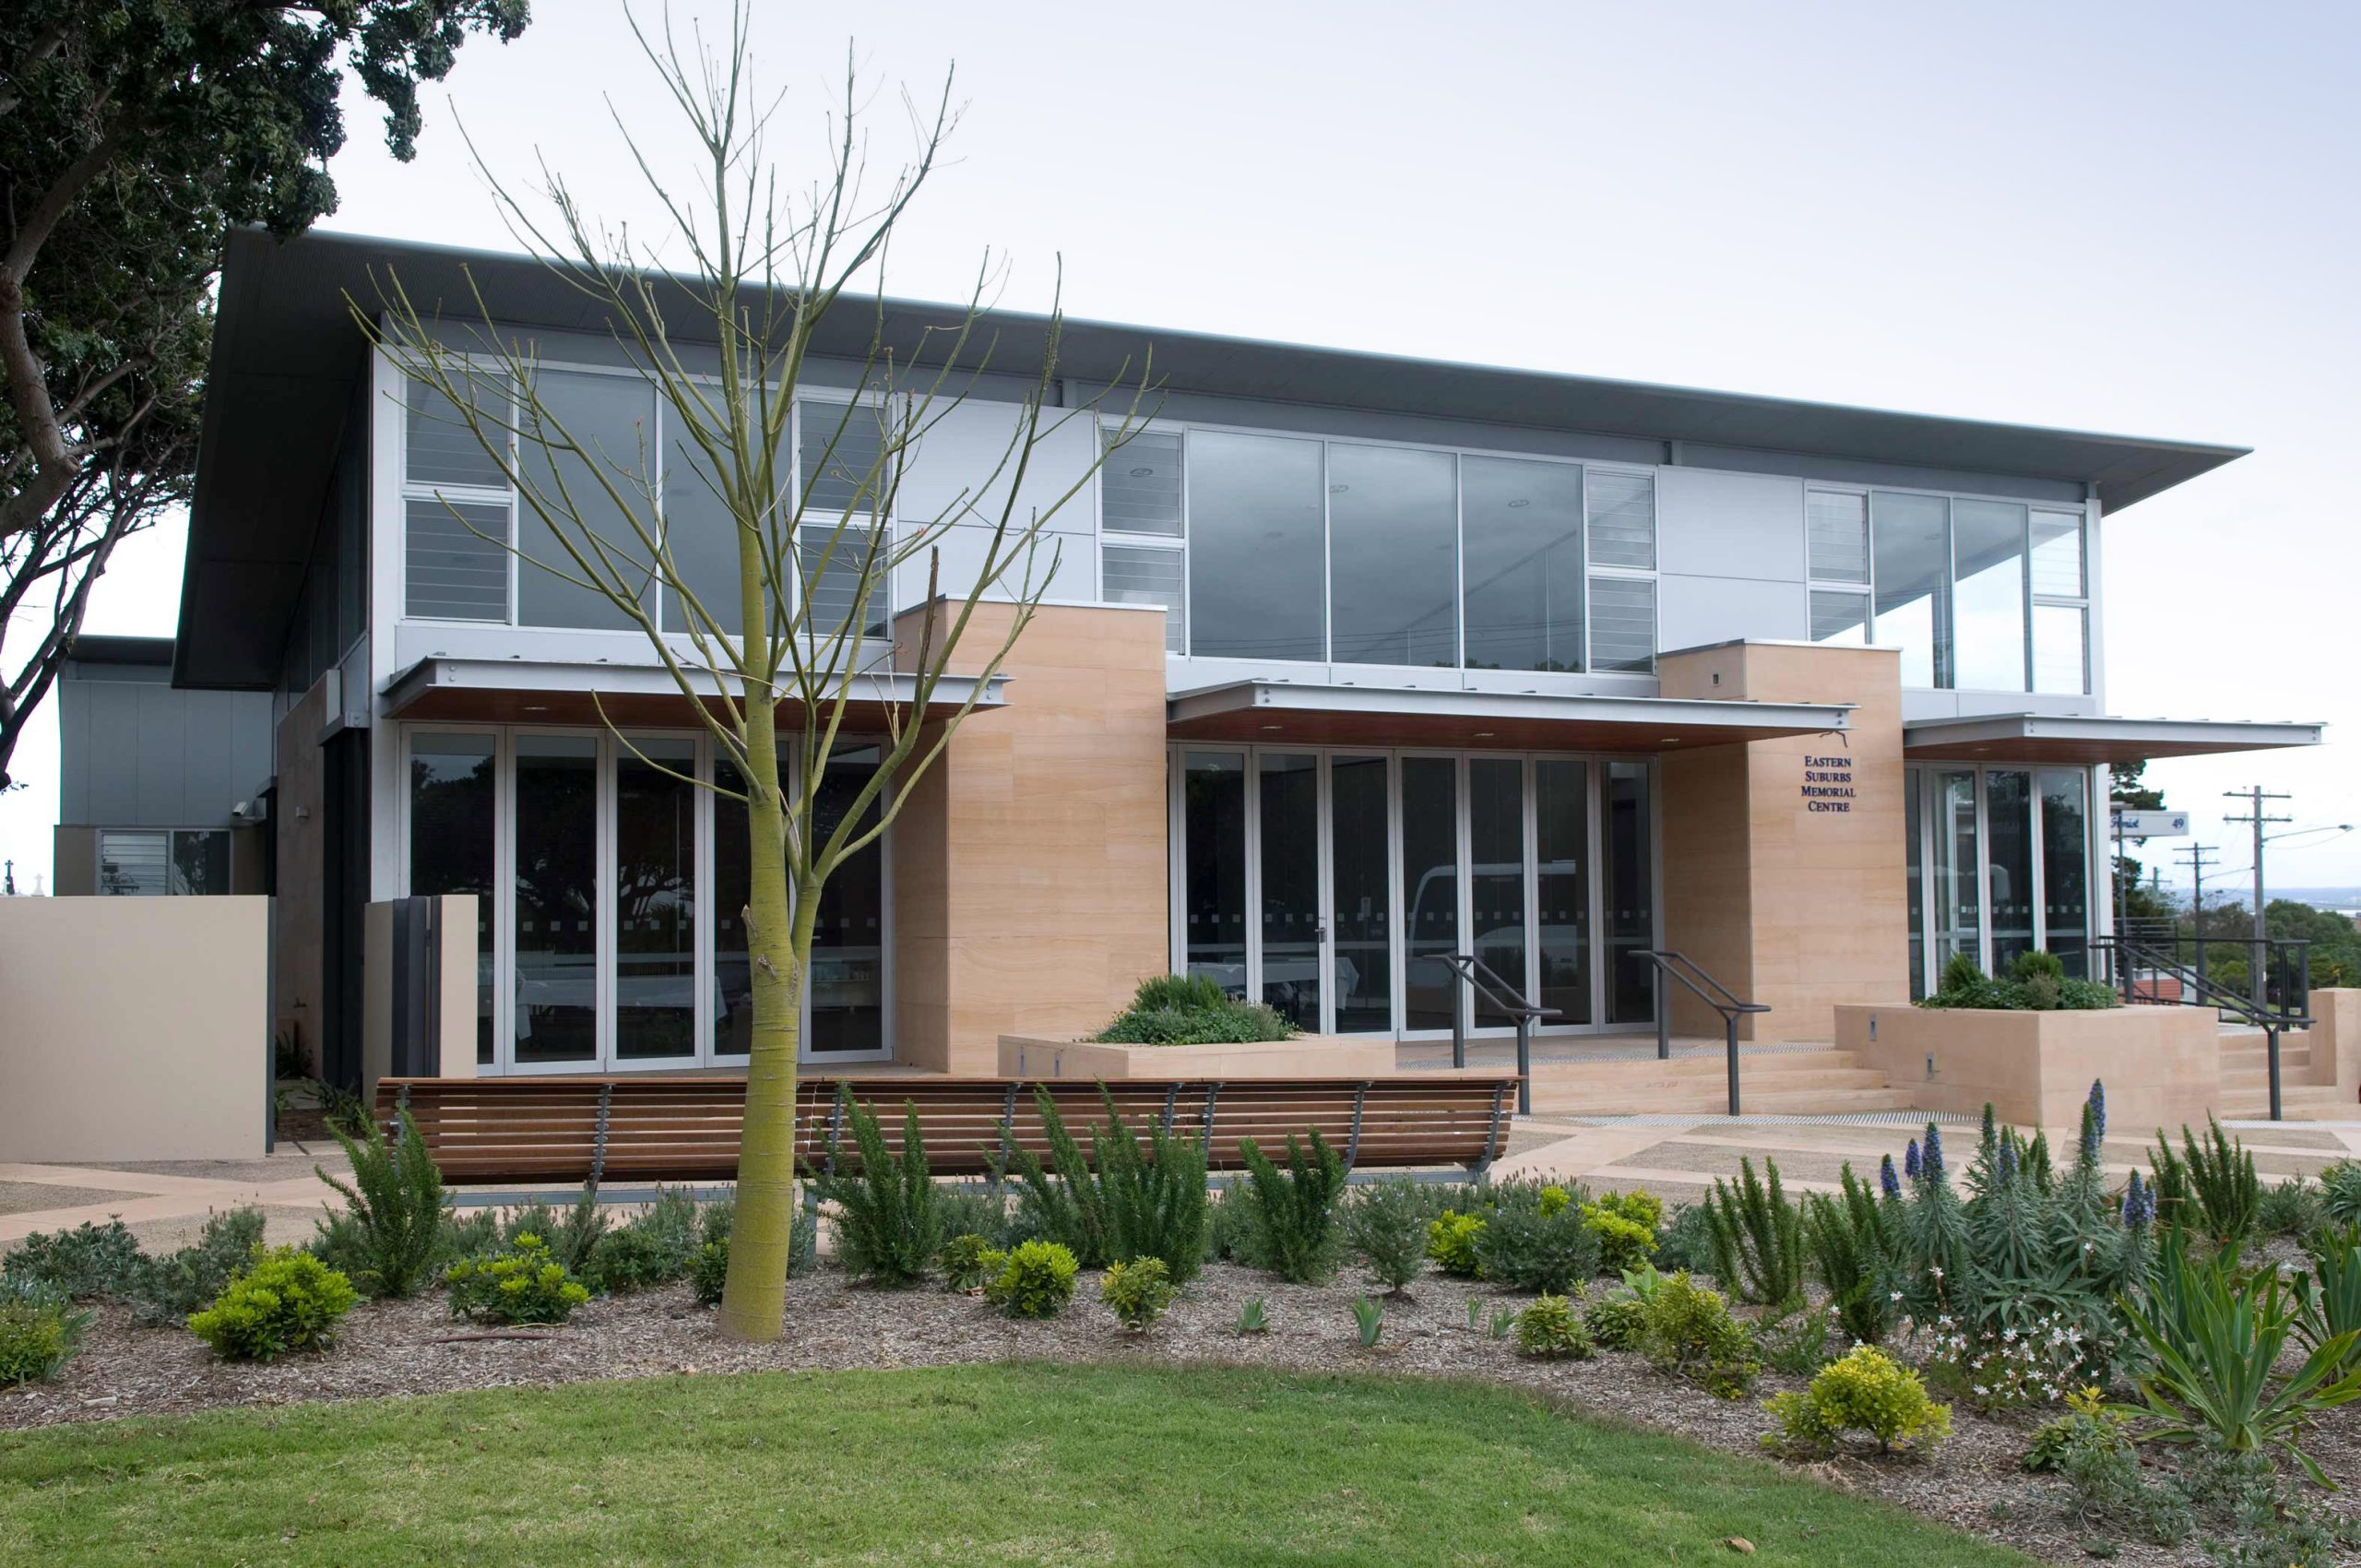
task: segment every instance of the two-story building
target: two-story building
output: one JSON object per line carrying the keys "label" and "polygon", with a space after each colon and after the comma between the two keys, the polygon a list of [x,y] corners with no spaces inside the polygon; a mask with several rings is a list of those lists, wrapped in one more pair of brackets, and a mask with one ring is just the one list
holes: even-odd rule
{"label": "two-story building", "polygon": [[[1584,1035],[1653,1028],[1649,949],[1678,949],[1769,1012],[1756,1039],[1828,1039],[1835,1003],[1904,999],[1959,952],[1989,968],[2039,947],[2081,968],[2107,928],[2106,766],[2133,759],[2317,742],[2318,726],[2132,719],[2106,710],[2102,524],[2238,450],[1068,321],[1056,391],[1077,407],[1154,346],[1156,416],[1049,525],[1060,564],[1040,618],[880,845],[828,885],[809,996],[808,1057],[991,1072],[997,1034],[1095,1028],[1152,972],[1202,971],[1323,1033],[1441,1036],[1465,1005],[1436,956],[1471,951]],[[358,1035],[361,905],[414,893],[477,894],[481,1074],[726,1066],[744,1061],[747,999],[741,810],[670,775],[713,776],[711,747],[645,641],[608,603],[516,556],[551,553],[494,466],[368,342],[349,314],[391,274],[463,344],[482,321],[536,348],[542,397],[607,453],[647,452],[688,570],[730,582],[724,525],[666,436],[659,406],[581,298],[531,259],[323,233],[282,244],[239,233],[226,260],[174,667],[177,684],[275,693],[279,925],[319,939],[278,965],[279,1011]],[[995,372],[911,454],[901,505],[923,519],[979,481],[1007,436],[1046,323],[1000,314]],[[836,424],[873,322],[827,323],[801,394],[804,430]],[[891,640],[926,588],[912,569],[878,618],[866,719],[906,699]],[[1027,488],[1052,497],[1090,467],[1101,429],[1077,419],[1038,453]],[[906,349],[953,311],[894,303],[884,329]],[[974,571],[979,534],[961,524],[943,540],[943,587]],[[847,745],[833,771],[853,780],[877,754]]]}

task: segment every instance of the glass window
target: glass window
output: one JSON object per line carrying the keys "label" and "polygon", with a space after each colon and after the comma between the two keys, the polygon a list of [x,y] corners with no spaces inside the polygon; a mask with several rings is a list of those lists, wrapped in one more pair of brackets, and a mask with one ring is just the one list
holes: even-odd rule
{"label": "glass window", "polygon": [[[884,952],[884,848],[882,838],[872,841],[841,862],[822,887],[815,925],[810,986],[808,1051],[814,1055],[882,1052],[885,1046]],[[822,842],[847,819],[862,788],[876,775],[882,757],[876,746],[836,746],[827,759],[813,803],[814,833]],[[882,817],[883,797],[873,797],[860,816],[857,833],[872,826]]]}
{"label": "glass window", "polygon": [[[488,452],[457,407],[437,388],[416,376],[406,378],[405,480],[409,484],[507,489],[510,481],[506,469]],[[502,425],[510,421],[512,412],[506,379],[485,376],[468,388],[472,401],[485,417]],[[485,434],[504,445],[507,444],[498,430],[487,427]]]}
{"label": "glass window", "polygon": [[1947,606],[1949,576],[1948,502],[1941,498],[1879,491],[1872,499],[1876,644],[1901,649],[1901,684],[1906,688],[1931,688],[1951,685],[1950,618]]}
{"label": "glass window", "polygon": [[695,747],[690,741],[649,739],[619,748],[616,765],[616,878],[615,1054],[625,1061],[695,1055],[695,932],[694,928]]}
{"label": "glass window", "polygon": [[1170,653],[1184,652],[1184,615],[1185,558],[1182,552],[1170,549],[1133,547],[1108,543],[1102,546],[1102,598],[1108,603],[1162,605],[1168,612],[1165,623],[1166,647]]}
{"label": "glass window", "polygon": [[886,434],[883,412],[876,404],[807,400],[798,404],[805,512],[810,522],[850,513],[872,513],[881,509],[881,497],[894,477],[883,470]]}
{"label": "glass window", "polygon": [[1465,665],[1469,668],[1579,672],[1584,660],[1583,472],[1579,465],[1469,457],[1461,461]]}
{"label": "glass window", "polygon": [[[885,530],[857,518],[848,523],[823,522],[806,525],[798,533],[797,562],[808,604],[805,625],[807,635],[823,640],[836,636],[857,612],[864,615],[863,631],[870,636],[884,636],[890,607],[887,560],[892,546]],[[864,556],[875,564],[864,569]]]}
{"label": "glass window", "polygon": [[2034,690],[2040,694],[2082,695],[2089,691],[2087,643],[2087,611],[2078,605],[2036,604],[2033,610]]}
{"label": "glass window", "polygon": [[2085,592],[2085,566],[2082,514],[2035,510],[2032,514],[2032,589],[2036,597],[2082,598]]}
{"label": "glass window", "polygon": [[1312,754],[1264,754],[1258,757],[1258,797],[1262,880],[1260,903],[1262,999],[1305,1031],[1319,1030],[1322,982],[1319,909],[1318,758]]}
{"label": "glass window", "polygon": [[1926,994],[1924,897],[1924,861],[1920,796],[1920,775],[1914,770],[1905,773],[1906,885],[1910,997],[1915,1001]]}
{"label": "glass window", "polygon": [[1317,441],[1199,433],[1191,440],[1192,615],[1189,649],[1197,657],[1315,660],[1324,659],[1326,555],[1322,445]]}
{"label": "glass window", "polygon": [[[1513,758],[1473,757],[1468,763],[1470,812],[1472,952],[1518,994],[1526,993],[1524,849],[1524,764]],[[1513,1018],[1478,997],[1474,1002],[1474,1019],[1480,1026],[1508,1026]]]}
{"label": "glass window", "polygon": [[1535,763],[1539,968],[1536,1004],[1558,1009],[1563,1016],[1551,1024],[1585,1024],[1591,1020],[1588,950],[1588,840],[1587,764],[1574,761],[1546,759]]}
{"label": "glass window", "polygon": [[221,896],[231,892],[231,841],[228,830],[175,830],[171,836],[172,868],[171,893],[181,896]]}
{"label": "glass window", "polygon": [[1993,973],[2005,974],[2016,956],[2033,949],[2033,903],[2035,892],[2032,867],[2031,776],[2024,771],[1994,769],[1986,774],[1986,804]]}
{"label": "glass window", "polygon": [[1938,972],[1953,956],[1964,955],[1981,965],[1982,914],[1976,885],[1977,856],[1975,773],[1972,770],[1949,770],[1932,775],[1932,861],[1928,868],[1934,919],[1932,960]]}
{"label": "glass window", "polygon": [[[647,470],[655,462],[655,412],[652,388],[637,376],[553,371],[543,371],[533,385],[540,413],[528,403],[522,411],[518,472],[527,492],[518,499],[517,542],[523,557],[516,588],[520,624],[625,630],[635,624],[603,593],[582,585],[587,575],[566,549],[588,552],[586,530],[602,541],[611,559],[597,575],[603,581],[623,572],[637,597],[647,592],[646,554],[631,519],[653,523]],[[538,495],[542,509],[564,520],[563,540],[532,503]]]}
{"label": "glass window", "polygon": [[476,1058],[480,1065],[492,1062],[493,887],[496,801],[496,741],[490,734],[414,732],[409,740],[409,892],[415,896],[475,895],[478,1006]]}
{"label": "glass window", "polygon": [[701,608],[704,616],[694,623],[669,582],[663,587],[662,624],[666,631],[707,633],[717,626],[725,636],[742,634],[738,521],[722,495],[706,454],[689,443],[674,439],[666,444],[663,466],[664,534],[675,571]]}
{"label": "glass window", "polygon": [[1809,592],[1810,634],[1812,642],[1851,647],[1865,647],[1868,642],[1869,599],[1867,593],[1813,588]]}
{"label": "glass window", "polygon": [[1330,576],[1333,623],[1331,658],[1337,662],[1453,667],[1458,662],[1457,501],[1453,457],[1443,452],[1336,444],[1329,448]]}
{"label": "glass window", "polygon": [[1643,672],[1653,669],[1655,637],[1655,582],[1649,578],[1595,576],[1590,580],[1591,665],[1597,671],[1628,671]]}
{"label": "glass window", "polygon": [[1607,1023],[1646,1023],[1654,1020],[1654,973],[1650,961],[1639,956],[1655,945],[1651,834],[1650,766],[1644,763],[1616,762],[1607,765],[1608,780],[1604,802],[1603,881],[1607,975]]}
{"label": "glass window", "polygon": [[505,622],[509,616],[508,592],[510,515],[507,505],[453,502],[437,497],[411,497],[405,502],[405,612],[409,617]]}
{"label": "glass window", "polygon": [[1868,498],[1865,494],[1813,491],[1808,493],[1809,576],[1819,581],[1866,584],[1869,583]]}
{"label": "glass window", "polygon": [[597,1060],[598,746],[594,738],[526,733],[515,741],[515,1060],[520,1063],[584,1063]]}
{"label": "glass window", "polygon": [[97,888],[102,896],[163,896],[171,892],[169,835],[164,832],[104,831],[99,835]]}
{"label": "glass window", "polygon": [[1589,554],[1595,564],[1645,569],[1655,568],[1655,494],[1653,476],[1594,470],[1588,476],[1589,526]]}
{"label": "glass window", "polygon": [[1458,951],[1458,884],[1456,762],[1451,757],[1406,756],[1400,760],[1402,798],[1401,876],[1405,911],[1405,1027],[1409,1029],[1448,1029],[1453,1024],[1457,980],[1439,956]]}
{"label": "glass window", "polygon": [[1102,528],[1108,530],[1179,538],[1183,534],[1182,500],[1182,440],[1180,434],[1137,431],[1120,446],[1114,445],[1117,430],[1102,426],[1102,437],[1109,449],[1100,475]]}
{"label": "glass window", "polygon": [[1184,754],[1183,778],[1185,959],[1189,974],[1209,976],[1234,996],[1246,994],[1245,776],[1241,754],[1190,752]]}
{"label": "glass window", "polygon": [[2037,776],[2041,793],[2044,881],[2045,944],[2047,951],[2060,958],[2070,977],[2087,978],[2090,927],[2086,776],[2077,768],[2043,769]]}
{"label": "glass window", "polygon": [[1952,512],[1955,569],[1953,647],[1956,687],[1971,690],[2021,692],[2027,689],[2025,564],[2027,508],[2014,504],[1963,499],[1952,502]]}
{"label": "glass window", "polygon": [[1337,755],[1331,759],[1333,920],[1335,1028],[1339,1033],[1386,1031],[1393,1028],[1392,1011],[1387,758]]}
{"label": "glass window", "polygon": [[[752,974],[745,912],[751,898],[749,814],[744,801],[716,793],[713,809],[713,861],[714,988],[716,1006],[713,1052],[718,1056],[750,1055],[753,1019]],[[718,789],[744,792],[744,779],[730,762],[716,761],[715,779]]]}

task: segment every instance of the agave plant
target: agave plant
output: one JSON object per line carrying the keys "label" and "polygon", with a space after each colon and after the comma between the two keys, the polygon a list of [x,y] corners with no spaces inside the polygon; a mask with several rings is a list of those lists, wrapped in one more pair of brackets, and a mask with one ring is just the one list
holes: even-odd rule
{"label": "agave plant", "polygon": [[[2315,1350],[2340,1336],[2361,1336],[2361,1228],[2349,1225],[2318,1242],[2309,1268],[2295,1275],[2294,1290],[2296,1300],[2296,1335],[2304,1345]],[[2338,1370],[2342,1372],[2361,1369],[2361,1337],[2357,1339]]]}

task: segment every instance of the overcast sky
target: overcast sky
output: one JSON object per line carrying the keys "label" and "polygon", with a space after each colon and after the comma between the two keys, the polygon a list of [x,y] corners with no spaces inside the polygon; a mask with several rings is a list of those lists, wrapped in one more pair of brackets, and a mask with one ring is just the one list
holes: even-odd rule
{"label": "overcast sky", "polygon": [[[908,150],[898,89],[930,99],[953,62],[966,114],[953,153],[896,244],[889,286],[906,296],[960,293],[985,245],[1010,257],[1004,303],[1046,305],[1062,256],[1067,309],[1079,315],[1467,361],[2255,447],[2254,455],[2106,520],[2106,658],[2109,709],[2126,716],[2326,720],[2331,740],[2319,751],[2158,764],[2150,770],[2233,873],[2249,863],[2243,829],[2218,826],[2222,790],[2255,782],[2291,793],[2297,826],[2359,822],[2355,422],[2361,338],[2353,279],[2361,246],[2360,6],[2128,4],[1917,6],[1238,5],[1207,0],[1181,10],[1085,5],[792,6],[763,0],[755,46],[763,76],[786,90],[774,152],[789,177],[810,177],[854,16],[878,162]],[[600,101],[662,136],[669,113],[608,0],[547,0],[517,44],[470,43],[447,83],[429,89],[419,160],[393,162],[368,106],[352,97],[333,229],[477,245],[510,243],[455,130],[462,118],[497,173],[529,181],[537,150],[567,173],[590,209],[652,226]],[[96,600],[91,631],[171,634],[184,533],[173,527],[125,550]],[[17,753],[27,788],[0,800],[0,843],[24,885],[47,869],[56,809],[54,723],[41,723]],[[2272,848],[2275,885],[2361,884],[2361,835],[2320,834]]]}

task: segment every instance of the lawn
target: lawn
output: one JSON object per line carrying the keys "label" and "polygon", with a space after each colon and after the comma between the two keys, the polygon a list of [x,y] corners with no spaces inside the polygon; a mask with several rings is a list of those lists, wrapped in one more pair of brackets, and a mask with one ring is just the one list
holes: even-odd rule
{"label": "lawn", "polygon": [[1724,1538],[1747,1537],[1760,1564],[2000,1565],[2031,1560],[1779,1471],[1653,1433],[1572,1418],[1501,1388],[1410,1379],[1026,1364],[902,1371],[682,1377],[211,1414],[0,1433],[0,1560],[9,1562],[589,1563],[1327,1564],[1738,1563]]}

